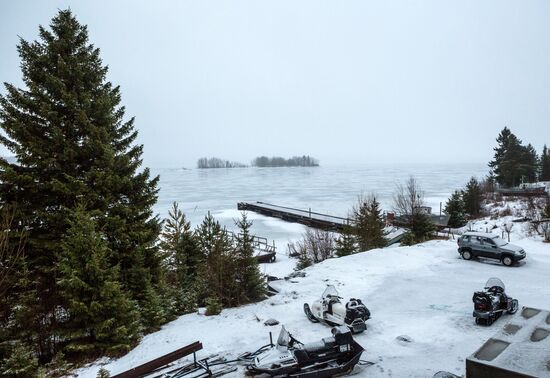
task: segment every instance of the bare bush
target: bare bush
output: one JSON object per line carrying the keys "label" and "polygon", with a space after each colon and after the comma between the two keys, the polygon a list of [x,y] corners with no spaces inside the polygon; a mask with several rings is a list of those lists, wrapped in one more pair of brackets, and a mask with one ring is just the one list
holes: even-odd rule
{"label": "bare bush", "polygon": [[288,247],[289,255],[298,257],[297,269],[302,269],[313,264],[318,263],[334,256],[335,246],[335,242],[334,237],[331,232],[314,229],[307,229],[301,240],[289,243]]}

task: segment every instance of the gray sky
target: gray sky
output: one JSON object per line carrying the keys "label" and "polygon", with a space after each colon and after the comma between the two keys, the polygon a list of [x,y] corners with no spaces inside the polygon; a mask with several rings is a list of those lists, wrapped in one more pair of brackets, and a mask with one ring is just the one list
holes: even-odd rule
{"label": "gray sky", "polygon": [[141,142],[145,144],[145,163],[152,166],[194,166],[200,156],[215,156],[247,163],[258,154],[277,155],[311,154],[327,165],[350,159],[357,162],[485,162],[491,158],[494,139],[505,124],[525,142],[532,142],[539,152],[544,143],[550,143],[550,0],[446,1],[299,1],[291,0],[175,1],[56,1],[0,0],[0,81],[22,84],[17,51],[18,35],[28,40],[36,39],[38,24],[47,25],[58,9],[70,7],[81,22],[88,25],[91,42],[101,49],[103,61],[110,66],[109,80],[120,85],[128,116],[135,115]]}

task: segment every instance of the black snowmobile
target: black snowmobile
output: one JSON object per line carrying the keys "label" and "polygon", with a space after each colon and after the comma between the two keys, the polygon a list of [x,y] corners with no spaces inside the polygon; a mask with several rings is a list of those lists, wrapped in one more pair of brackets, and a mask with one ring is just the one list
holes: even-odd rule
{"label": "black snowmobile", "polygon": [[335,326],[346,325],[354,333],[361,333],[367,329],[366,321],[370,318],[370,312],[360,299],[351,298],[345,305],[341,302],[342,297],[340,297],[336,289],[333,285],[329,285],[322,294],[321,298],[312,303],[311,307],[306,302],[304,305],[304,311],[309,320],[313,322],[323,322],[331,326]]}
{"label": "black snowmobile", "polygon": [[518,300],[510,297],[505,294],[505,287],[502,281],[497,278],[490,278],[486,283],[484,291],[475,292],[473,296],[474,308],[473,315],[475,318],[476,324],[489,326],[505,312],[512,314],[516,313],[519,307]]}
{"label": "black snowmobile", "polygon": [[298,342],[283,326],[276,345],[271,345],[260,353],[256,355],[251,364],[247,366],[248,372],[253,375],[258,374],[267,374],[271,376],[281,376],[302,378],[317,377],[331,377],[351,372],[358,362],[364,349],[354,340],[350,331],[346,326],[332,328],[332,337],[324,338],[320,341],[306,344]]}

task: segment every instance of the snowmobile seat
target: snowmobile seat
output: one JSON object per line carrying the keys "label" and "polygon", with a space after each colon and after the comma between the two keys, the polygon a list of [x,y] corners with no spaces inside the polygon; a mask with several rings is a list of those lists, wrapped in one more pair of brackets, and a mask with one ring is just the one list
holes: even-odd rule
{"label": "snowmobile seat", "polygon": [[[309,353],[317,353],[328,349],[331,348],[327,346],[325,342],[325,338],[323,340],[306,344],[303,346],[303,350]],[[332,345],[336,344],[333,340]],[[330,339],[332,338],[327,338]]]}
{"label": "snowmobile seat", "polygon": [[303,349],[295,349],[293,353],[296,360],[299,365],[304,363],[309,360],[309,357],[307,351]]}
{"label": "snowmobile seat", "polygon": [[339,326],[341,327],[336,327],[332,330],[336,344],[338,345],[342,345],[351,344],[353,341],[352,333],[351,333],[350,329],[345,326]]}

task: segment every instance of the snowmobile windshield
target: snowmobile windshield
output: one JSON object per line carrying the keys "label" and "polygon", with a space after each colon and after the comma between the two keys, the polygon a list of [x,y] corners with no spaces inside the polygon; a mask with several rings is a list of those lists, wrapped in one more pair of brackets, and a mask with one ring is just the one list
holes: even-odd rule
{"label": "snowmobile windshield", "polygon": [[325,299],[329,296],[334,297],[339,297],[338,292],[334,286],[333,285],[329,285],[325,290],[322,295],[322,298]]}
{"label": "snowmobile windshield", "polygon": [[503,282],[498,278],[493,277],[488,280],[485,286],[485,287],[489,289],[493,287],[500,287],[504,293],[505,289],[505,286]]}
{"label": "snowmobile windshield", "polygon": [[289,346],[290,340],[290,336],[289,332],[285,329],[284,325],[281,330],[277,341],[277,345],[284,346]]}

